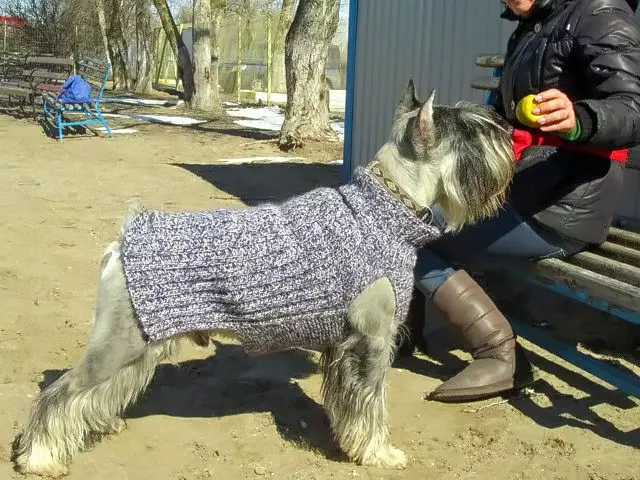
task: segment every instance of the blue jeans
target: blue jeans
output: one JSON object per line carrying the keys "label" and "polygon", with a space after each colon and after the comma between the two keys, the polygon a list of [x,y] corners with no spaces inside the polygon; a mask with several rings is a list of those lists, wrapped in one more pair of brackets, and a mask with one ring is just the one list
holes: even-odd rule
{"label": "blue jeans", "polygon": [[[543,226],[533,219],[522,217],[511,205],[505,205],[496,216],[464,228],[457,233],[447,234],[437,240],[426,245],[419,253],[415,270],[416,286],[426,295],[430,297],[456,270],[456,265],[468,269],[480,271],[494,270],[545,258],[562,257],[576,253],[587,246],[581,242],[565,238]],[[433,210],[435,224],[442,228],[446,223],[446,219],[441,209],[436,206]]]}

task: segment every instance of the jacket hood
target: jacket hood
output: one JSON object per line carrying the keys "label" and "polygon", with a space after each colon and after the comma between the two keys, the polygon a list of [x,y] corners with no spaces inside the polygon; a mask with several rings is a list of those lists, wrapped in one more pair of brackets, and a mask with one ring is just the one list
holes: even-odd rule
{"label": "jacket hood", "polygon": [[[559,5],[568,0],[536,0],[533,9],[530,19],[536,19],[542,17],[544,17],[552,11]],[[502,1],[505,8],[500,17],[512,21],[522,20],[512,12],[506,5],[504,1]],[[626,0],[631,9],[636,12],[640,3],[640,0]]]}

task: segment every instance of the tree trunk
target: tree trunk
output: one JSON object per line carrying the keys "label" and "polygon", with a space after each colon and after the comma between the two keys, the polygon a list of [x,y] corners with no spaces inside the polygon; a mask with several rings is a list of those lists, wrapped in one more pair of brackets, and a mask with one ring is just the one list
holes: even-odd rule
{"label": "tree trunk", "polygon": [[283,0],[276,31],[273,41],[272,82],[272,91],[276,93],[286,93],[285,48],[285,39],[292,23],[295,11],[295,0]]}
{"label": "tree trunk", "polygon": [[220,89],[219,67],[220,63],[220,27],[221,21],[225,12],[228,7],[228,0],[211,0],[212,16],[212,29],[213,27],[211,38],[211,58],[212,82],[215,87],[216,96],[220,105],[221,114],[224,113],[219,95]]}
{"label": "tree trunk", "polygon": [[130,77],[128,69],[128,48],[126,42],[122,23],[123,9],[123,4],[122,0],[111,0],[106,4],[109,15],[109,21],[107,27],[107,32],[109,53],[113,68],[113,73],[112,78],[114,90],[118,89],[127,90],[130,88],[129,81]]}
{"label": "tree trunk", "polygon": [[208,0],[193,0],[193,48],[195,92],[192,101],[192,108],[220,114],[222,109],[217,86],[217,70],[214,71],[213,64],[212,45],[214,36],[214,18],[212,8],[212,2]]}
{"label": "tree trunk", "polygon": [[155,61],[155,49],[154,38],[149,8],[150,4],[149,0],[136,0],[136,18],[137,46],[137,65],[136,82],[133,90],[138,93],[150,93],[153,89],[153,76]]}
{"label": "tree trunk", "polygon": [[287,88],[287,102],[284,121],[279,140],[279,147],[284,150],[303,146],[304,140],[330,141],[338,141],[337,135],[330,125],[328,96],[329,92],[326,82],[326,67],[329,48],[338,26],[340,0],[300,0],[296,14],[285,40],[285,57]]}
{"label": "tree trunk", "polygon": [[109,50],[109,45],[107,24],[105,15],[104,0],[94,0],[94,5],[97,13],[97,17],[104,49],[105,57],[108,63],[112,64],[111,56]]}
{"label": "tree trunk", "polygon": [[190,106],[195,90],[193,73],[193,65],[187,48],[176,25],[166,0],[152,0],[157,10],[163,26],[164,30],[173,52],[177,60],[178,68],[178,75],[182,81],[184,92],[185,102]]}

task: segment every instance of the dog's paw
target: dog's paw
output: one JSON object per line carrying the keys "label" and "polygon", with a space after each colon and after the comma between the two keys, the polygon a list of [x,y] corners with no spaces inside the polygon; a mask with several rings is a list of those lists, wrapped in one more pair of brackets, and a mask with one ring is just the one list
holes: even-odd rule
{"label": "dog's paw", "polygon": [[50,452],[43,448],[33,448],[29,455],[19,455],[15,460],[16,470],[24,474],[31,474],[44,477],[55,478],[63,477],[69,474],[69,470],[66,465],[55,460]]}
{"label": "dog's paw", "polygon": [[362,464],[365,466],[372,466],[391,469],[404,469],[407,465],[407,458],[405,453],[401,450],[392,446],[388,446],[382,448],[369,457],[363,460]]}
{"label": "dog's paw", "polygon": [[123,419],[119,418],[115,418],[102,428],[98,433],[106,435],[115,435],[121,432],[126,429],[127,425]]}

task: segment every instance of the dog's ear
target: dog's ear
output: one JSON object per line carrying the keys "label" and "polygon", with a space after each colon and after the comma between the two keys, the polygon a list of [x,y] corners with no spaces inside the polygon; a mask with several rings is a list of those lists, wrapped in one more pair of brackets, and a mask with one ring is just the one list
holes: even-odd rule
{"label": "dog's ear", "polygon": [[414,110],[420,106],[420,104],[416,97],[415,87],[414,83],[412,79],[410,79],[406,88],[403,94],[403,97],[398,106],[396,110],[395,117],[397,118],[409,112]]}
{"label": "dog's ear", "polygon": [[433,89],[428,99],[422,106],[418,114],[418,125],[421,137],[425,139],[432,138],[433,134],[433,112],[435,96],[436,91]]}

